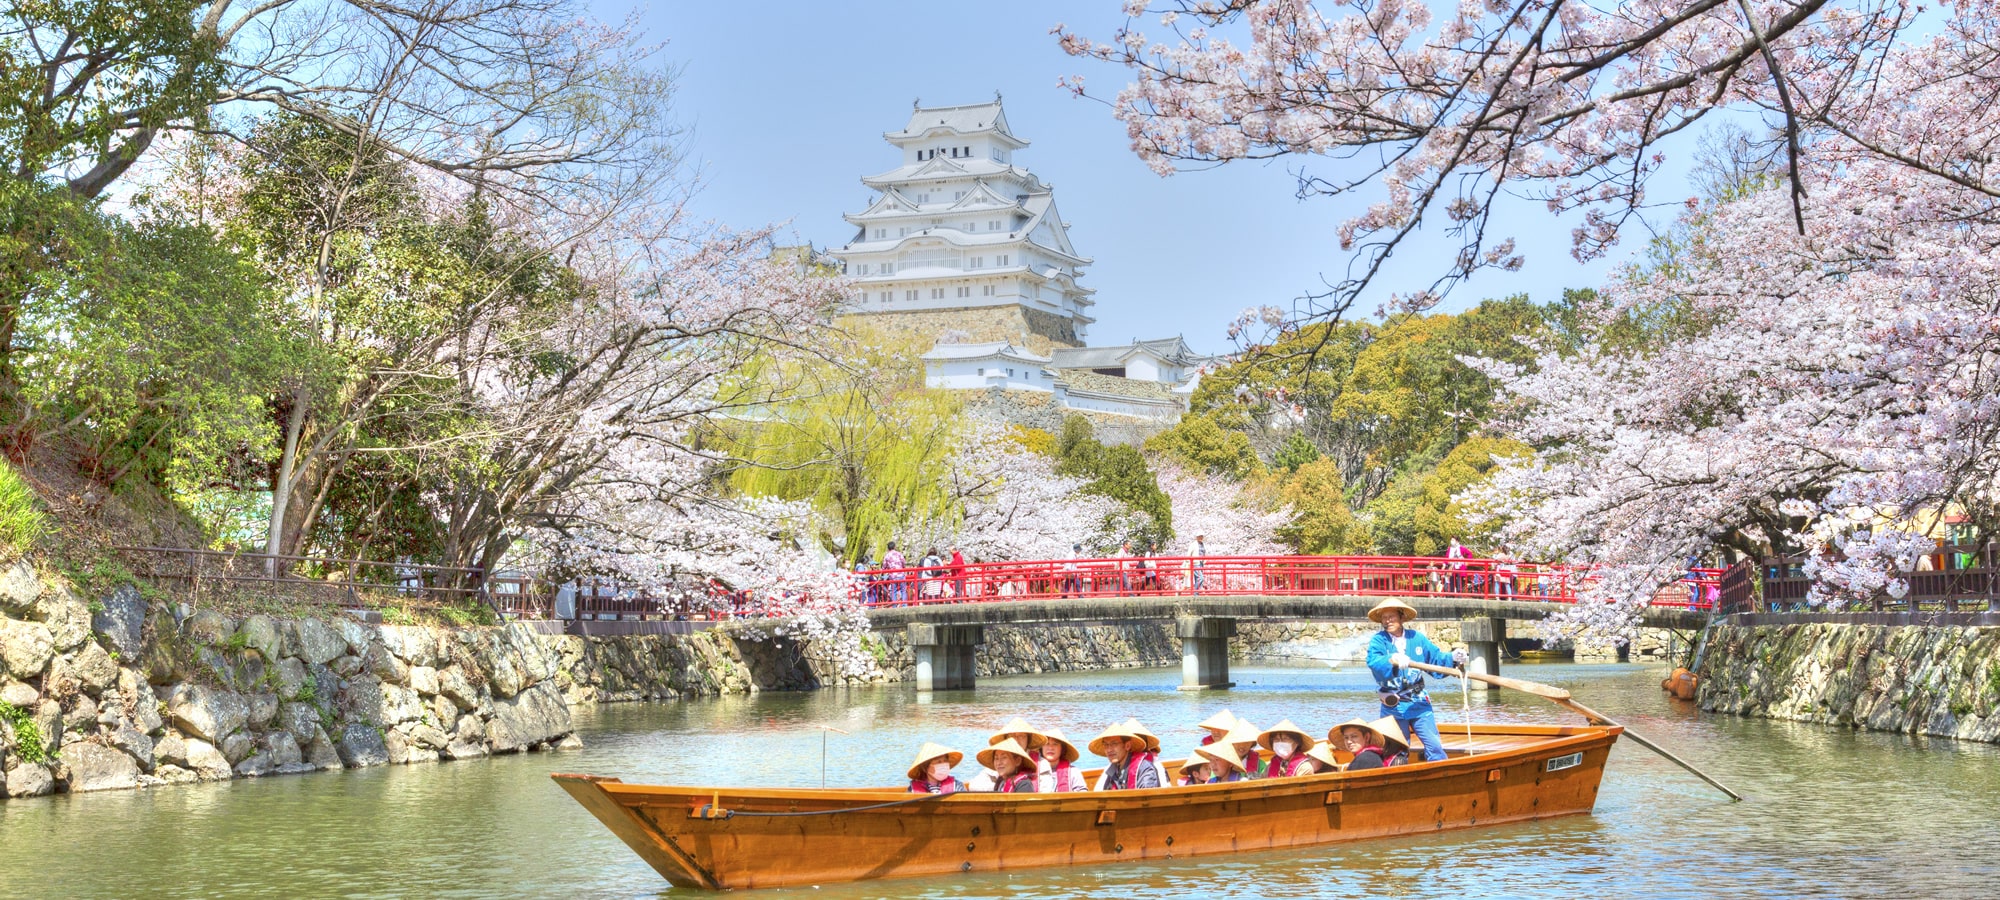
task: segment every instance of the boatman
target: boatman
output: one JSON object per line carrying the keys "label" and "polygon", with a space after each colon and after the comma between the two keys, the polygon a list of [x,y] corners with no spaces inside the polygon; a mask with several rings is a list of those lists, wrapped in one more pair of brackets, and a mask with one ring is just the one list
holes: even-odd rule
{"label": "boatman", "polygon": [[1392,717],[1406,734],[1414,734],[1423,746],[1425,762],[1447,759],[1438,730],[1423,673],[1409,667],[1412,661],[1439,666],[1462,668],[1467,657],[1463,649],[1447,653],[1418,632],[1405,628],[1405,623],[1417,617],[1417,610],[1400,600],[1394,598],[1381,602],[1369,611],[1368,617],[1383,628],[1371,637],[1366,658],[1368,666],[1377,681],[1382,717]]}

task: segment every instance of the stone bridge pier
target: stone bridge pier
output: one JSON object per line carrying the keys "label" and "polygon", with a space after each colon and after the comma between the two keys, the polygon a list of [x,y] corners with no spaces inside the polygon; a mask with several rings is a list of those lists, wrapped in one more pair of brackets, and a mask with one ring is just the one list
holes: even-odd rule
{"label": "stone bridge pier", "polygon": [[[1466,644],[1468,658],[1467,671],[1471,673],[1498,675],[1500,670],[1500,662],[1506,639],[1506,622],[1504,618],[1484,616],[1460,619],[1460,639]],[[1468,687],[1475,691],[1494,689],[1486,683],[1468,679]]]}
{"label": "stone bridge pier", "polygon": [[1236,633],[1236,618],[1176,616],[1176,631],[1182,642],[1182,683],[1178,689],[1185,691],[1233,688],[1228,669],[1228,642]]}
{"label": "stone bridge pier", "polygon": [[915,665],[914,680],[918,692],[969,689],[975,687],[976,669],[976,649],[984,642],[983,625],[938,625],[923,623],[909,623],[905,629]]}

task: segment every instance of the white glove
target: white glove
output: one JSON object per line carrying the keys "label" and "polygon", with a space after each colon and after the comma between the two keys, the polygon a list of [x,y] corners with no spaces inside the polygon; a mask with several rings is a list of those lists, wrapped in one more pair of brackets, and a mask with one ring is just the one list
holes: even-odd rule
{"label": "white glove", "polygon": [[1469,659],[1469,655],[1465,649],[1461,648],[1453,651],[1452,656],[1453,662],[1455,667],[1463,669],[1466,665]]}
{"label": "white glove", "polygon": [[1391,656],[1392,665],[1396,668],[1401,669],[1406,669],[1410,667],[1411,660],[1405,653],[1397,652]]}

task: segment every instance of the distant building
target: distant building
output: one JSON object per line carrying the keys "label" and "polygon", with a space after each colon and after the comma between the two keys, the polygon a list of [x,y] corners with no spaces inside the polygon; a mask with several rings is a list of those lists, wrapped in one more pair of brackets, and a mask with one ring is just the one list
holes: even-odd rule
{"label": "distant building", "polygon": [[1084,347],[1094,291],[1077,283],[1090,259],[1078,253],[1056,208],[1052,187],[1013,159],[1029,143],[1011,132],[998,94],[990,104],[914,108],[906,127],[883,135],[902,155],[901,165],[861,181],[876,192],[866,209],[844,216],[857,230],[846,245],[826,252],[857,286],[846,315],[866,320],[885,333],[935,345],[923,358],[930,387],[988,392],[982,404],[999,419],[1048,428],[1069,411],[1132,420],[1136,435],[1179,419],[1208,358],[1193,353],[1179,337],[1110,347]]}

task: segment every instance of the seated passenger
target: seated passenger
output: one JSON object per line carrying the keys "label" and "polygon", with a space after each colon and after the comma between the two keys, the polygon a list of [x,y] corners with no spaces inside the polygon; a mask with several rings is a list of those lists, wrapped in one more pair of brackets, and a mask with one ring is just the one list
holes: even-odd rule
{"label": "seated passenger", "polygon": [[[1337,738],[1352,757],[1345,770],[1350,772],[1385,767],[1395,755],[1386,751],[1385,744],[1389,739],[1376,730],[1375,725],[1357,718],[1337,726],[1329,735],[1330,740]],[[1396,746],[1405,750],[1408,745],[1397,740]]]}
{"label": "seated passenger", "polygon": [[[1030,751],[1030,758],[1043,742],[1040,734],[1022,718],[1017,717],[989,737],[989,746],[996,746],[1005,740],[1012,739],[1024,749]],[[972,779],[965,789],[976,792],[987,792],[999,789],[996,774],[989,766]],[[1029,771],[1039,774],[1039,766],[1030,765]],[[985,753],[978,756],[984,766]]]}
{"label": "seated passenger", "polygon": [[1046,793],[1080,791],[1088,789],[1079,770],[1072,765],[1080,756],[1077,748],[1067,740],[1060,730],[1052,728],[1042,734],[1043,741],[1038,752],[1038,792]]}
{"label": "seated passenger", "polygon": [[1304,774],[1320,774],[1339,771],[1345,767],[1336,757],[1333,745],[1327,742],[1316,743],[1305,755],[1310,760],[1313,768],[1313,772]]}
{"label": "seated passenger", "polygon": [[1248,770],[1235,745],[1225,740],[1197,748],[1196,752],[1203,758],[1208,759],[1213,774],[1209,783],[1230,783],[1250,780],[1254,777]]}
{"label": "seated passenger", "polygon": [[926,742],[920,749],[914,763],[907,772],[911,780],[909,791],[915,793],[950,794],[958,792],[964,788],[951,774],[951,769],[963,760],[963,754],[935,743]]}
{"label": "seated passenger", "polygon": [[1174,784],[1181,786],[1195,786],[1209,783],[1213,773],[1210,761],[1191,749],[1185,756]]}
{"label": "seated passenger", "polygon": [[1257,741],[1258,745],[1273,752],[1273,756],[1263,777],[1274,778],[1314,774],[1314,764],[1306,758],[1305,753],[1315,742],[1313,738],[1287,719],[1259,734]]}
{"label": "seated passenger", "polygon": [[[1374,721],[1370,725],[1372,731],[1381,738],[1385,766],[1405,765],[1411,762],[1411,750],[1416,746],[1411,743],[1410,737],[1401,721],[1392,716],[1385,716]],[[1432,761],[1427,757],[1419,761]]]}
{"label": "seated passenger", "polygon": [[1003,738],[1000,742],[980,752],[977,756],[979,762],[995,772],[994,785],[990,790],[1001,793],[1030,793],[1038,791],[1034,760],[1028,751],[1012,738]]}
{"label": "seated passenger", "polygon": [[1213,746],[1229,745],[1242,763],[1245,772],[1251,777],[1265,777],[1268,761],[1258,749],[1258,740],[1259,734],[1254,725],[1239,718],[1235,727]]}
{"label": "seated passenger", "polygon": [[1196,726],[1207,733],[1199,743],[1204,746],[1212,744],[1226,735],[1236,725],[1238,721],[1231,711],[1224,709]]}
{"label": "seated passenger", "polygon": [[1162,747],[1160,739],[1134,718],[1130,718],[1123,724],[1146,742],[1144,757],[1146,763],[1157,770],[1160,784],[1164,785],[1170,782],[1165,765],[1159,761],[1159,753]]}
{"label": "seated passenger", "polygon": [[1109,728],[1088,746],[1092,753],[1105,757],[1108,762],[1095,788],[1100,791],[1148,788],[1155,788],[1163,785],[1158,769],[1144,761],[1146,740],[1126,725],[1117,725]]}

